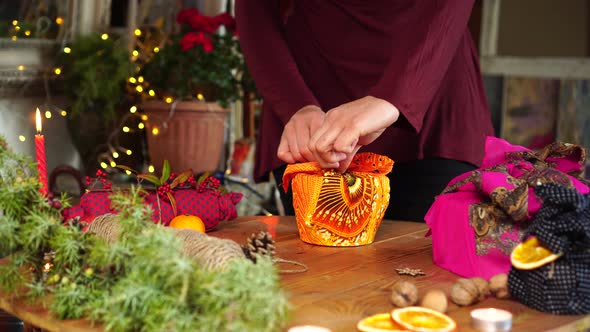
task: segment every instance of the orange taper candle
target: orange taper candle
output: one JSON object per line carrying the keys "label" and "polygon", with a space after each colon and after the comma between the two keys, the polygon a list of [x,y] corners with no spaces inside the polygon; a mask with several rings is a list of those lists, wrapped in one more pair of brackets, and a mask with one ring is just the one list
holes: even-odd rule
{"label": "orange taper candle", "polygon": [[46,162],[45,145],[44,137],[41,133],[42,127],[41,121],[41,117],[39,109],[37,107],[36,112],[36,127],[37,133],[35,136],[35,147],[37,164],[38,176],[39,181],[41,185],[40,191],[42,195],[47,195],[48,191],[47,174]]}

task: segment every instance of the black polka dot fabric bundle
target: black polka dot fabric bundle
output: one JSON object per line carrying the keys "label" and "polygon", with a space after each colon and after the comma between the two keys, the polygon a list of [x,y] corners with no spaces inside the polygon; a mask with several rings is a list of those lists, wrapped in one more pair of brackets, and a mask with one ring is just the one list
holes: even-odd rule
{"label": "black polka dot fabric bundle", "polygon": [[543,201],[543,205],[534,218],[525,236],[534,235],[548,248],[555,253],[563,253],[562,257],[553,262],[533,270],[519,270],[513,267],[510,271],[508,283],[511,295],[516,299],[530,307],[538,310],[555,314],[583,314],[590,313],[590,195],[583,195],[574,190],[555,184],[547,184],[536,187],[535,192]]}

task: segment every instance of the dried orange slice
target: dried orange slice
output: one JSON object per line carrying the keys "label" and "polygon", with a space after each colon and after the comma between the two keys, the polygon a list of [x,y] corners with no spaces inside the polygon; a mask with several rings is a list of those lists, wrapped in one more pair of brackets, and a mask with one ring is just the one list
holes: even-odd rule
{"label": "dried orange slice", "polygon": [[380,313],[365,318],[359,321],[357,325],[357,330],[364,332],[387,332],[402,331],[395,323],[392,318],[390,313]]}
{"label": "dried orange slice", "polygon": [[554,261],[559,258],[562,254],[556,254],[541,244],[536,237],[532,237],[521,243],[515,247],[510,256],[512,265],[517,269],[528,270],[535,269]]}
{"label": "dried orange slice", "polygon": [[448,316],[437,311],[423,307],[417,307],[408,307],[395,309],[391,312],[391,316],[395,323],[396,323],[408,330],[416,332],[448,332],[456,329],[456,324],[454,320]]}

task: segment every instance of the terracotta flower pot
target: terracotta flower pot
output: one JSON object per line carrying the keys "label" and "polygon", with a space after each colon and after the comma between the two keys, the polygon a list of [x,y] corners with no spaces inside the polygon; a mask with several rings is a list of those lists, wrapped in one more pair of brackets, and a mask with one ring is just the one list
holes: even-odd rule
{"label": "terracotta flower pot", "polygon": [[230,110],[222,108],[218,103],[210,103],[191,101],[181,101],[170,104],[160,101],[146,101],[141,106],[148,118],[146,124],[148,149],[152,165],[157,168],[162,167],[164,160],[168,160],[172,171],[178,173],[191,168],[195,173],[217,170],[222,156],[224,143],[224,131],[227,114]]}

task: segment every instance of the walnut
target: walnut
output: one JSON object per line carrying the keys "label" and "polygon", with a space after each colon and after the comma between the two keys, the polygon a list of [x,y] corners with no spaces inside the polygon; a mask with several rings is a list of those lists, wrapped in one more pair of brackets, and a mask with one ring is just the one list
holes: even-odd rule
{"label": "walnut", "polygon": [[498,274],[493,276],[490,280],[489,286],[492,293],[496,298],[502,299],[509,298],[510,294],[508,288],[508,275],[504,273]]}
{"label": "walnut", "polygon": [[460,278],[452,285],[450,295],[452,301],[456,304],[460,306],[465,306],[473,304],[479,301],[479,291],[477,286],[475,282],[471,279]]}
{"label": "walnut", "polygon": [[428,291],[423,297],[420,304],[421,306],[435,310],[444,313],[447,311],[448,306],[448,302],[446,294],[441,290],[437,289],[433,289]]}
{"label": "walnut", "polygon": [[451,300],[458,305],[463,306],[474,304],[485,299],[490,292],[488,283],[485,279],[478,277],[468,279],[464,278],[459,279],[453,285],[451,289]]}
{"label": "walnut", "polygon": [[418,299],[418,290],[414,283],[402,280],[395,283],[392,287],[391,300],[394,305],[398,307],[404,307],[411,306],[417,303]]}
{"label": "walnut", "polygon": [[488,281],[480,277],[473,277],[475,278],[471,278],[471,279],[475,284],[479,292],[478,301],[481,301],[485,299],[490,293],[490,291]]}

